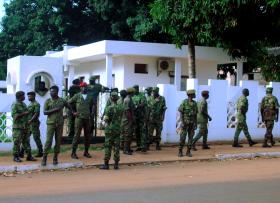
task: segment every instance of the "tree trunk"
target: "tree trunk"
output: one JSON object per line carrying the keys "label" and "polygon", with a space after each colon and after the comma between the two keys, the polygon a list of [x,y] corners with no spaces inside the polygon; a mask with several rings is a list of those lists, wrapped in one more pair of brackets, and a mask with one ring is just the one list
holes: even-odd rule
{"label": "tree trunk", "polygon": [[195,41],[191,39],[189,40],[188,41],[188,56],[189,72],[189,78],[196,78],[196,72],[195,55]]}

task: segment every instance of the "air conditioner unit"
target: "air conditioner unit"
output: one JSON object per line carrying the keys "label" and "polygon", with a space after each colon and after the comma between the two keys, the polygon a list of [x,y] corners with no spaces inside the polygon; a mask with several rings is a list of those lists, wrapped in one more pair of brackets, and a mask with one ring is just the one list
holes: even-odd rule
{"label": "air conditioner unit", "polygon": [[158,62],[158,70],[161,71],[173,71],[174,69],[174,61],[173,61],[169,59],[159,59]]}

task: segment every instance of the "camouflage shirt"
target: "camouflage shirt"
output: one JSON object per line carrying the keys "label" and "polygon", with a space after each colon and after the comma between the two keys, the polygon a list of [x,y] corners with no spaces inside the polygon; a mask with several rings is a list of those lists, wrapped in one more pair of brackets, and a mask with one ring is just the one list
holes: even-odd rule
{"label": "camouflage shirt", "polygon": [[147,103],[145,95],[143,93],[139,93],[139,94],[133,96],[132,99],[135,107],[134,111],[135,113],[135,117],[139,118],[140,119],[144,118],[145,116],[145,114]]}
{"label": "camouflage shirt", "polygon": [[49,115],[48,115],[46,123],[49,124],[63,124],[64,121],[63,116],[63,107],[67,106],[67,101],[62,98],[58,97],[57,99],[53,99],[51,98],[47,99],[44,105],[44,111],[53,110],[51,109],[57,108],[61,108],[61,110],[56,112]]}
{"label": "camouflage shirt", "polygon": [[90,114],[91,116],[90,109],[90,99],[88,95],[87,96],[84,100],[82,93],[77,93],[79,94],[76,94],[70,99],[68,101],[69,104],[75,104],[76,113],[77,112],[79,113],[77,117],[79,118],[86,119],[90,119]]}
{"label": "camouflage shirt", "polygon": [[267,95],[262,99],[261,106],[261,112],[264,120],[275,120],[277,116],[279,109],[279,105],[278,101],[276,97],[272,95]]}
{"label": "camouflage shirt", "polygon": [[91,105],[96,104],[97,102],[98,97],[101,91],[102,93],[103,89],[103,86],[100,84],[96,84],[92,85],[88,85],[87,90],[88,88],[88,95],[90,98],[92,102]]}
{"label": "camouflage shirt", "polygon": [[186,100],[185,98],[179,107],[178,111],[181,113],[182,117],[183,118],[181,118],[184,124],[195,123],[196,125],[197,121],[197,116],[198,110],[196,101],[194,101],[194,100],[190,102],[187,98]]}
{"label": "camouflage shirt", "polygon": [[200,123],[208,123],[208,106],[207,102],[203,97],[197,104],[198,109],[197,118],[197,122]]}
{"label": "camouflage shirt", "polygon": [[164,113],[167,108],[166,107],[165,98],[163,96],[159,96],[155,98],[153,96],[151,102],[150,115],[150,119],[153,120],[157,120],[162,119]]}
{"label": "camouflage shirt", "polygon": [[30,102],[30,104],[28,106],[28,110],[29,114],[28,116],[28,120],[31,120],[35,113],[38,113],[38,117],[36,119],[32,121],[32,124],[38,124],[40,123],[39,119],[40,113],[40,105],[36,100],[32,102]]}
{"label": "camouflage shirt", "polygon": [[26,116],[21,117],[16,119],[17,116],[22,113],[28,111],[28,109],[25,103],[17,101],[12,104],[12,112],[11,112],[13,120],[13,128],[16,129],[27,129],[28,125],[28,117]]}
{"label": "camouflage shirt", "polygon": [[108,106],[105,112],[104,117],[104,121],[108,124],[106,128],[105,129],[106,134],[109,133],[120,133],[121,127],[121,122],[123,111],[123,106],[120,104],[116,103],[112,103],[112,104]]}
{"label": "camouflage shirt", "polygon": [[246,114],[248,110],[248,99],[243,95],[238,99],[237,104],[237,118],[238,122],[245,122],[246,120]]}

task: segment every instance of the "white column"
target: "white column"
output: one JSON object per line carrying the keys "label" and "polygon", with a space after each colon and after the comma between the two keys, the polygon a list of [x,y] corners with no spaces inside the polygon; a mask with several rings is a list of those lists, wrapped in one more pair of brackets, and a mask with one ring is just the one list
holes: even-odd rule
{"label": "white column", "polygon": [[73,79],[74,81],[75,71],[75,67],[72,65],[67,65],[69,66],[68,69],[69,73],[68,71],[68,89],[72,84]]}
{"label": "white column", "polygon": [[106,75],[105,82],[105,86],[111,88],[112,86],[112,69],[113,63],[112,54],[107,54],[106,57]]}
{"label": "white column", "polygon": [[237,83],[235,84],[240,84],[238,83],[242,80],[243,74],[243,62],[237,62],[237,77],[236,75],[237,79],[236,77],[237,81],[236,79]]}
{"label": "white column", "polygon": [[174,83],[176,87],[176,90],[179,91],[181,90],[181,71],[182,63],[181,59],[176,58],[175,61],[175,68],[174,75],[175,73],[174,78]]}

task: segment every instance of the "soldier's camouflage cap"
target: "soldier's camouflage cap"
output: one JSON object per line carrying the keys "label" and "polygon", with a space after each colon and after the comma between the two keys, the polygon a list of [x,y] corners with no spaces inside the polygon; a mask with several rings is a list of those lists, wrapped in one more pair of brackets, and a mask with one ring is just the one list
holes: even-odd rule
{"label": "soldier's camouflage cap", "polygon": [[134,93],[135,91],[135,89],[133,88],[129,88],[125,91],[127,91],[127,93]]}
{"label": "soldier's camouflage cap", "polygon": [[271,87],[267,87],[266,90],[266,92],[271,93],[273,92],[273,88]]}
{"label": "soldier's camouflage cap", "polygon": [[92,81],[97,79],[99,77],[97,76],[90,76],[89,80]]}
{"label": "soldier's camouflage cap", "polygon": [[189,90],[187,90],[187,95],[195,94],[195,90],[193,89]]}
{"label": "soldier's camouflage cap", "polygon": [[159,93],[157,92],[159,92],[159,88],[157,87],[153,87],[152,91],[155,92]]}

